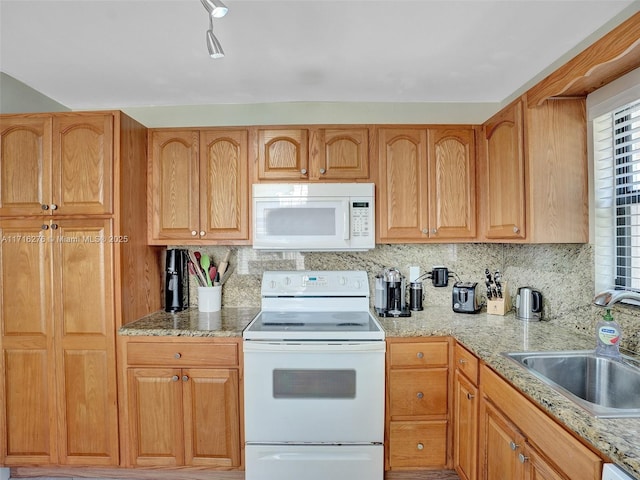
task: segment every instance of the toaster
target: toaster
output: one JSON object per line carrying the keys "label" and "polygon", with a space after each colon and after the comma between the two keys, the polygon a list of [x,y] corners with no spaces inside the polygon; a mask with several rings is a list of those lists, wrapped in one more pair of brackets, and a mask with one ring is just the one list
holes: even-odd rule
{"label": "toaster", "polygon": [[477,286],[477,282],[457,282],[453,285],[452,296],[452,307],[454,312],[459,313],[478,313],[481,308]]}

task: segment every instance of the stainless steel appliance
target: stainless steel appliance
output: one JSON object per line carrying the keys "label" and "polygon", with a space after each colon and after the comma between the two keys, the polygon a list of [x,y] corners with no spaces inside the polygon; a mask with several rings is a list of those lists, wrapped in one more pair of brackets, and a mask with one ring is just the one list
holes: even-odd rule
{"label": "stainless steel appliance", "polygon": [[169,249],[166,251],[165,272],[165,311],[170,312],[176,312],[181,311],[187,308],[189,303],[188,270],[187,251],[180,249]]}
{"label": "stainless steel appliance", "polygon": [[378,315],[384,317],[406,317],[411,315],[406,303],[406,285],[405,278],[397,268],[387,268],[376,277],[376,282],[374,307]]}
{"label": "stainless steel appliance", "polygon": [[477,287],[477,282],[456,282],[453,287],[452,292],[452,308],[454,312],[461,313],[478,313],[481,308]]}
{"label": "stainless steel appliance", "polygon": [[538,321],[542,319],[543,305],[543,298],[540,291],[530,287],[519,287],[516,298],[516,318],[527,321]]}
{"label": "stainless steel appliance", "polygon": [[253,245],[254,249],[313,251],[360,251],[374,248],[375,242],[374,183],[295,183],[293,184],[253,184]]}
{"label": "stainless steel appliance", "polygon": [[291,271],[264,273],[261,286],[262,310],[243,332],[244,362],[245,459],[245,480],[324,480],[383,479],[385,333],[369,311],[369,284],[365,271]]}

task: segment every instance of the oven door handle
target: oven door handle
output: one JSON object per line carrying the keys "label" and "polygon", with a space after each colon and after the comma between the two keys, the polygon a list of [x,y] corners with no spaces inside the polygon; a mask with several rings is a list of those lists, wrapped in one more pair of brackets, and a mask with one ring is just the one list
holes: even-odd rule
{"label": "oven door handle", "polygon": [[312,353],[320,352],[353,353],[386,352],[386,345],[384,341],[354,342],[347,342],[338,344],[330,342],[303,342],[299,343],[256,341],[243,341],[243,348],[244,352],[289,352]]}

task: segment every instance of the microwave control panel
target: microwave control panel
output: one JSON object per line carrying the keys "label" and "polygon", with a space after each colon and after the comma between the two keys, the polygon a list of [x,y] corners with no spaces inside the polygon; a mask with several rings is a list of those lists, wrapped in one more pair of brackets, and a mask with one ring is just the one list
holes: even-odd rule
{"label": "microwave control panel", "polygon": [[371,235],[371,210],[368,201],[353,201],[351,205],[351,234],[355,237],[367,237]]}

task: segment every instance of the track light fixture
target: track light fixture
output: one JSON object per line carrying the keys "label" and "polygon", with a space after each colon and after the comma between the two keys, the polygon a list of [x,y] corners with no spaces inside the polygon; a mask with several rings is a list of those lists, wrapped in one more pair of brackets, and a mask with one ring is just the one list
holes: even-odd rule
{"label": "track light fixture", "polygon": [[226,6],[222,1],[218,0],[201,0],[202,3],[212,17],[217,18],[222,18],[227,14],[228,10]]}
{"label": "track light fixture", "polygon": [[211,58],[215,59],[224,57],[224,52],[218,40],[213,32],[213,18],[220,18],[226,15],[228,11],[228,9],[221,0],[200,0],[209,14],[209,29],[206,34],[206,41],[209,54]]}

